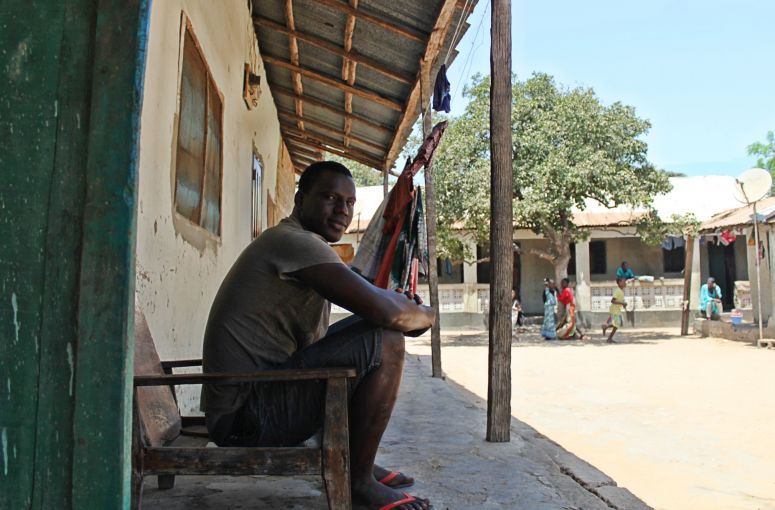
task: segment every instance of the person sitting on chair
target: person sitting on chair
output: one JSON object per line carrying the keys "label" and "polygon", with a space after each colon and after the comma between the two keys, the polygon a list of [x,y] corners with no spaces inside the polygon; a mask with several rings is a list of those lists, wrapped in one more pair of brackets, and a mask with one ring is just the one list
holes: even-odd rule
{"label": "person sitting on chair", "polygon": [[706,284],[702,285],[700,295],[700,311],[704,317],[710,320],[719,320],[723,306],[721,301],[722,295],[721,289],[715,282],[715,278],[709,277]]}
{"label": "person sitting on chair", "polygon": [[[251,242],[238,257],[217,292],[207,322],[203,350],[203,372],[245,372],[302,368],[355,367],[358,376],[348,381],[352,503],[374,509],[427,510],[431,503],[395,490],[412,484],[414,479],[397,472],[390,472],[373,463],[397,398],[404,363],[405,335],[419,336],[434,324],[435,313],[416,296],[378,288],[351,270],[328,244],[339,241],[353,219],[356,188],[350,171],[340,163],[326,161],[310,164],[300,176],[292,214]],[[317,380],[277,383],[204,385],[201,404],[211,438],[218,446],[294,446],[313,436],[323,423],[325,384]],[[353,312],[353,316],[328,326],[331,302]]]}

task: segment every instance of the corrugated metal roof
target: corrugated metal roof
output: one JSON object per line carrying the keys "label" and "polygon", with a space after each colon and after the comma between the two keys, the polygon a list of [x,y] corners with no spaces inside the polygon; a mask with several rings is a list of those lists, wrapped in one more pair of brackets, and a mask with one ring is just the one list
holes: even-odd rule
{"label": "corrugated metal roof", "polygon": [[[654,196],[653,205],[661,219],[668,222],[673,214],[681,215],[692,212],[700,221],[707,220],[717,213],[739,205],[733,194],[735,177],[725,176],[694,176],[692,177],[675,177],[669,178],[673,188],[670,192]],[[580,226],[610,226],[630,224],[646,211],[624,206],[609,209],[593,199],[588,199],[582,211],[574,211],[574,222]]]}
{"label": "corrugated metal roof", "polygon": [[[715,215],[701,225],[701,232],[715,232],[721,230],[749,225],[753,225],[753,206],[744,206],[726,210]],[[762,218],[764,222],[772,223],[775,216],[775,197],[768,197],[756,203],[757,212]]]}
{"label": "corrugated metal roof", "polygon": [[[262,0],[253,2],[254,24],[269,86],[277,107],[284,139],[298,171],[324,152],[335,153],[378,169],[390,168],[409,134],[409,130],[419,115],[418,84],[422,60],[426,53],[439,55],[430,73],[430,87],[445,56],[449,53],[448,66],[456,55],[454,48],[468,29],[467,19],[479,0],[362,0],[352,3],[339,0]],[[352,26],[350,53],[346,53],[348,26]],[[292,53],[292,40],[296,41],[298,55]],[[444,38],[440,45],[433,45],[443,32]],[[350,68],[353,59],[357,60],[354,71]]]}

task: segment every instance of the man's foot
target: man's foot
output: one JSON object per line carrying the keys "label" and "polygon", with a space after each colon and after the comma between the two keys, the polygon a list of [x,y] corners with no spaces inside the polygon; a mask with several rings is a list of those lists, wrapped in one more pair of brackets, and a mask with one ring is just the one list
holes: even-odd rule
{"label": "man's foot", "polygon": [[617,343],[616,341],[611,338],[608,338],[606,342],[609,343]]}
{"label": "man's foot", "polygon": [[605,336],[607,330],[607,326],[608,325],[604,324],[602,326],[602,334]]}
{"label": "man's foot", "polygon": [[414,483],[415,480],[411,477],[404,474],[399,471],[390,471],[382,467],[375,464],[373,469],[374,477],[381,483],[391,488],[396,489],[411,487]]}
{"label": "man's foot", "polygon": [[432,508],[428,500],[409,496],[402,492],[386,486],[380,483],[373,477],[368,477],[367,480],[359,481],[353,479],[352,486],[352,497],[354,506],[358,509],[379,510],[385,508],[400,510],[429,510]]}

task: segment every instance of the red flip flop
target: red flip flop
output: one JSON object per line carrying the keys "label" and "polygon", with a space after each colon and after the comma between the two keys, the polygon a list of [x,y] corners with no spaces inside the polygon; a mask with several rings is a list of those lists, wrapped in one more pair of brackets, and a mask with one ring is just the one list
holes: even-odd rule
{"label": "red flip flop", "polygon": [[391,488],[396,489],[405,488],[410,487],[414,485],[414,481],[409,482],[396,485],[389,485],[389,482],[393,480],[400,475],[404,476],[404,478],[409,479],[399,471],[392,471],[381,479],[377,481]]}
{"label": "red flip flop", "polygon": [[428,504],[428,510],[434,510],[427,500],[421,500],[416,497],[404,492],[403,494],[405,498],[391,503],[380,508],[379,510],[390,510],[401,506],[408,503],[412,503],[418,501],[426,501]]}

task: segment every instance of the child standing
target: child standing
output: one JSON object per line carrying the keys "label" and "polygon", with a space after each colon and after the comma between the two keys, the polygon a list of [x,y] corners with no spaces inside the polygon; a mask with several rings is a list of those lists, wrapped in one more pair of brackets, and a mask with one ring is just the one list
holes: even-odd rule
{"label": "child standing", "polygon": [[618,328],[622,327],[624,323],[623,315],[627,305],[625,301],[623,289],[626,287],[626,278],[617,277],[616,281],[618,288],[614,291],[609,309],[610,314],[608,320],[602,326],[603,335],[605,336],[606,332],[609,327],[612,328],[611,332],[607,340],[608,343],[615,343],[613,337]]}

